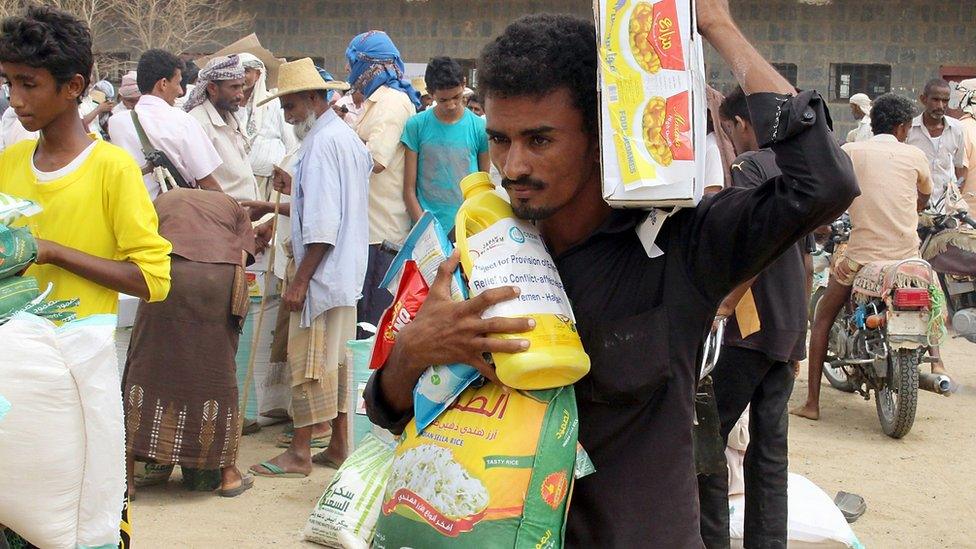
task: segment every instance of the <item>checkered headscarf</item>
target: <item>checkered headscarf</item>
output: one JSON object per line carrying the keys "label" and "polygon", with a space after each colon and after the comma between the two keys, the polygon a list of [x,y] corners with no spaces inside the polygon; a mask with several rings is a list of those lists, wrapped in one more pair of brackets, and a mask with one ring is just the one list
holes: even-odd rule
{"label": "checkered headscarf", "polygon": [[239,56],[235,55],[212,58],[199,73],[196,85],[184,105],[184,110],[188,112],[200,105],[206,100],[206,93],[207,83],[244,78],[245,71],[244,66]]}

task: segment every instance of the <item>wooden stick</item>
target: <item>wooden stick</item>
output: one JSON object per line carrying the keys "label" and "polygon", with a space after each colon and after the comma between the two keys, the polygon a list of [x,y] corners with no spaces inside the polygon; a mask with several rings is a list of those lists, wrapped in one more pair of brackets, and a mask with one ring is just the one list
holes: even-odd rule
{"label": "wooden stick", "polygon": [[253,378],[256,356],[263,324],[266,301],[270,293],[271,280],[274,276],[273,272],[276,252],[275,240],[277,229],[277,223],[281,200],[281,191],[275,191],[274,217],[272,219],[272,231],[269,243],[270,252],[268,258],[268,270],[265,275],[265,282],[257,322],[254,328],[247,371],[239,410],[240,418],[238,425],[238,439],[240,439],[246,418],[247,401],[249,396],[249,391]]}

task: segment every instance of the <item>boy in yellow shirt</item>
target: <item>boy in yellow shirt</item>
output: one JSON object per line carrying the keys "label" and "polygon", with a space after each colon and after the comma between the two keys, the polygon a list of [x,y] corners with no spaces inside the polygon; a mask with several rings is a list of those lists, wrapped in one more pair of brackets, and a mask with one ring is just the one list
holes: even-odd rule
{"label": "boy in yellow shirt", "polygon": [[[40,132],[40,139],[24,141],[5,150],[0,157],[0,192],[37,202],[44,211],[17,223],[29,226],[37,242],[37,257],[26,273],[36,278],[42,288],[51,282],[55,288],[49,299],[79,298],[78,317],[117,311],[119,291],[150,301],[165,300],[170,287],[170,243],[157,234],[158,219],[136,163],[126,151],[89,135],[78,113],[79,102],[88,87],[93,64],[91,32],[85,24],[70,15],[52,8],[32,6],[23,15],[5,19],[0,30],[0,60],[3,75],[10,85],[10,104],[26,129]],[[121,532],[122,546],[129,545],[129,528],[124,509]]]}
{"label": "boy in yellow shirt", "polygon": [[157,233],[158,220],[137,166],[127,151],[90,136],[77,113],[78,103],[88,86],[93,62],[90,31],[80,20],[51,8],[31,7],[24,16],[6,19],[0,31],[0,60],[4,75],[10,84],[10,103],[22,124],[30,131],[40,131],[40,139],[22,141],[0,154],[0,192],[39,203],[43,211],[18,223],[28,225],[37,241],[37,259],[26,274],[36,277],[41,287],[54,283],[51,299],[80,298],[78,316],[116,312],[119,291],[150,301],[162,301],[169,291],[171,245]]}

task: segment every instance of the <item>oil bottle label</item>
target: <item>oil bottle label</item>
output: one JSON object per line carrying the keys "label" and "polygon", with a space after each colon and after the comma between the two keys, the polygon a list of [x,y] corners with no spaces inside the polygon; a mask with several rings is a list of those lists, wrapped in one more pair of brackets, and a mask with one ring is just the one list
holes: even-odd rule
{"label": "oil bottle label", "polygon": [[501,317],[516,317],[535,314],[553,314],[568,317],[575,323],[575,318],[555,265],[536,228],[526,222],[506,217],[482,231],[469,237],[467,241],[472,267],[469,277],[469,285],[472,295],[476,296],[489,289],[507,286],[516,286],[522,291],[517,299],[498,304],[484,311],[484,318]]}

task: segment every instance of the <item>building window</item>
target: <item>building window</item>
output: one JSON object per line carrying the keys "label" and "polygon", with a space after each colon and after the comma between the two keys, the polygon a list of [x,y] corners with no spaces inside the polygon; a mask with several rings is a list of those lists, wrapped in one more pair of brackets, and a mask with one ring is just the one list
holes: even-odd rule
{"label": "building window", "polygon": [[798,69],[796,63],[772,63],[773,66],[792,86],[797,87],[797,79]]}
{"label": "building window", "polygon": [[476,59],[468,59],[454,58],[461,65],[463,73],[467,81],[467,86],[475,90],[477,86]]}
{"label": "building window", "polygon": [[857,93],[864,93],[873,98],[889,92],[891,88],[891,69],[890,65],[872,64],[831,64],[830,77],[830,98],[834,101],[846,101],[853,95]]}

